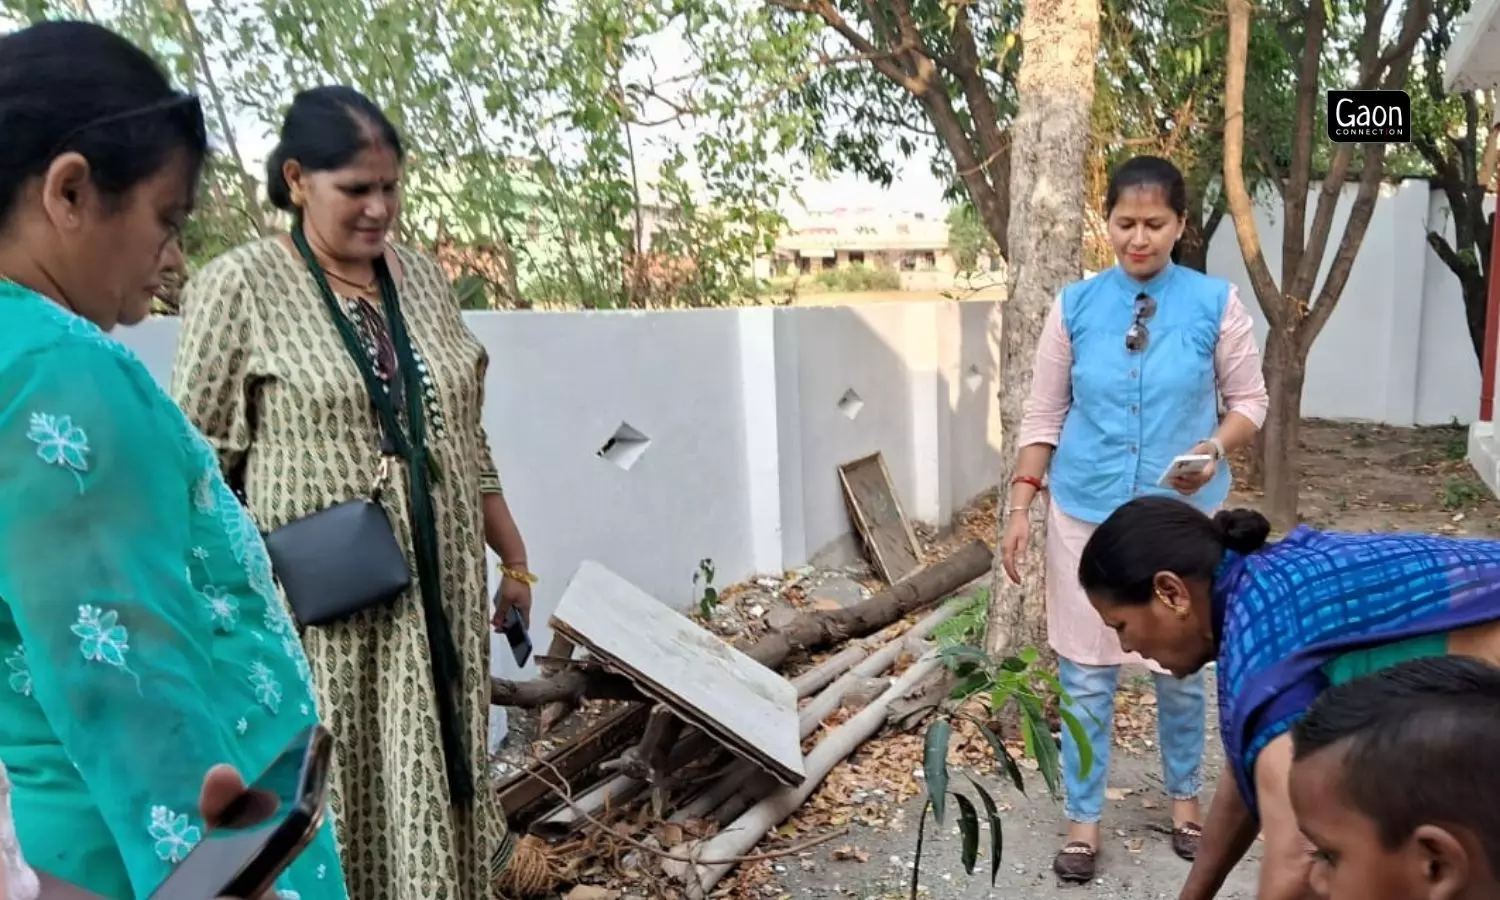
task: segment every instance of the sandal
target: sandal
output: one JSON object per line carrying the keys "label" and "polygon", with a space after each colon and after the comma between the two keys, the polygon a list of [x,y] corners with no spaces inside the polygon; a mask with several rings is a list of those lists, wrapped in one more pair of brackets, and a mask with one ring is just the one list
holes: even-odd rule
{"label": "sandal", "polygon": [[1173,828],[1171,842],[1173,851],[1181,858],[1190,862],[1194,861],[1197,855],[1202,834],[1201,826],[1193,822],[1185,822]]}
{"label": "sandal", "polygon": [[1070,842],[1059,851],[1054,860],[1054,870],[1059,879],[1065,882],[1076,884],[1085,884],[1095,877],[1097,850],[1085,842]]}

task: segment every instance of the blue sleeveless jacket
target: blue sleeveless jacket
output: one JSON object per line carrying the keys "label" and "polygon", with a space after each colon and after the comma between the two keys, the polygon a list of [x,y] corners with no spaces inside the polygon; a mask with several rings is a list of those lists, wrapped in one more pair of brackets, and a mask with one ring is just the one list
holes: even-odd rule
{"label": "blue sleeveless jacket", "polygon": [[[1230,289],[1230,282],[1170,264],[1148,282],[1137,282],[1117,266],[1065,288],[1061,294],[1062,318],[1072,346],[1072,400],[1050,468],[1050,489],[1055,503],[1068,515],[1096,525],[1133,497],[1155,494],[1180,497],[1172,488],[1156,483],[1174,458],[1212,435],[1219,423],[1215,353]],[[1146,323],[1150,340],[1143,352],[1130,352],[1124,339],[1135,318],[1135,297],[1144,291],[1156,300],[1156,312]],[[1228,466],[1221,462],[1213,479],[1187,500],[1206,512],[1223,505],[1231,480]]]}

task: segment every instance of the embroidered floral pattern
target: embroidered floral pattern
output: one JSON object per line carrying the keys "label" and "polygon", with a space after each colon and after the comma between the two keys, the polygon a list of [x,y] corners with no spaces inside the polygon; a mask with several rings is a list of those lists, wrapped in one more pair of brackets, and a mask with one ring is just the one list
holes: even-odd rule
{"label": "embroidered floral pattern", "polygon": [[211,470],[205,469],[196,480],[193,490],[193,499],[195,508],[202,513],[209,514],[214,512],[216,508],[216,500],[214,488],[213,474]]}
{"label": "embroidered floral pattern", "polygon": [[203,588],[201,592],[202,597],[216,632],[225,634],[233,632],[239,620],[239,606],[237,600],[228,594],[220,587],[210,585]]}
{"label": "embroidered floral pattern", "polygon": [[31,675],[27,659],[25,645],[15,647],[15,651],[6,658],[5,662],[10,671],[8,682],[10,688],[16,693],[26,697],[32,696],[33,688]]}
{"label": "embroidered floral pattern", "polygon": [[247,733],[249,729],[249,723],[247,719],[242,717],[237,720],[235,727],[238,734],[243,735]]}
{"label": "embroidered floral pattern", "polygon": [[191,823],[186,815],[177,813],[165,806],[152,806],[151,811],[151,821],[148,829],[151,836],[155,841],[155,853],[162,861],[174,864],[180,862],[201,839],[201,830]]}
{"label": "embroidered floral pattern", "polygon": [[273,713],[278,713],[282,697],[282,688],[273,671],[262,662],[257,661],[251,664],[251,670],[250,681],[255,693],[256,700]]}
{"label": "embroidered floral pattern", "polygon": [[70,630],[80,638],[80,651],[86,660],[103,663],[127,671],[126,656],[129,649],[128,630],[118,623],[118,614],[112,610],[105,610],[89,605],[81,605],[77,620]]}
{"label": "embroidered floral pattern", "polygon": [[282,635],[281,640],[283,651],[292,662],[296,670],[298,677],[308,689],[309,696],[311,696],[311,668],[302,646],[296,635],[289,632]]}
{"label": "embroidered floral pattern", "polygon": [[33,413],[30,418],[30,425],[26,437],[37,445],[36,454],[45,462],[68,470],[78,482],[80,492],[83,486],[81,475],[89,470],[88,454],[90,450],[87,436],[83,430],[74,425],[69,416],[44,413]]}

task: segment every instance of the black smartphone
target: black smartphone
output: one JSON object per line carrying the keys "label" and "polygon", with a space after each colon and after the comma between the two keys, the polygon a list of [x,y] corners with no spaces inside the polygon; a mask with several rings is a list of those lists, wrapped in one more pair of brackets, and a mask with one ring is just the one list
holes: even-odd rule
{"label": "black smartphone", "polygon": [[533,651],[533,647],[521,613],[519,609],[512,607],[507,617],[503,631],[509,643],[518,667],[524,667],[529,660]]}
{"label": "black smartphone", "polygon": [[208,832],[151,895],[151,900],[210,900],[221,897],[254,898],[271,889],[275,881],[316,835],[326,808],[333,738],[329,730],[315,724],[301,731],[225,812],[218,826]]}

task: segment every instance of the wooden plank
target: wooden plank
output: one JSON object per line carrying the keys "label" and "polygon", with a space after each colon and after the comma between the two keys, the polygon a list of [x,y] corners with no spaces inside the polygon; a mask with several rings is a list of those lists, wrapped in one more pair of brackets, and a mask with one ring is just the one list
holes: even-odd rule
{"label": "wooden plank", "polygon": [[882,456],[879,452],[847,463],[838,468],[851,517],[875,565],[887,583],[895,584],[922,566],[921,552],[913,530],[903,511]]}
{"label": "wooden plank", "polygon": [[574,786],[592,770],[618,750],[636,741],[645,725],[649,714],[649,705],[633,704],[599,721],[581,735],[547,755],[545,759],[551,767],[534,762],[499,786],[501,804],[513,830],[523,830],[536,815],[546,811],[545,802],[554,797],[554,791],[547,785],[555,785],[560,775]]}
{"label": "wooden plank", "polygon": [[585,560],[570,581],[549,624],[589,651],[597,660],[633,681],[645,693],[671,707],[678,715],[790,786],[800,784],[804,775],[798,723],[796,690],[788,681],[598,563]]}

